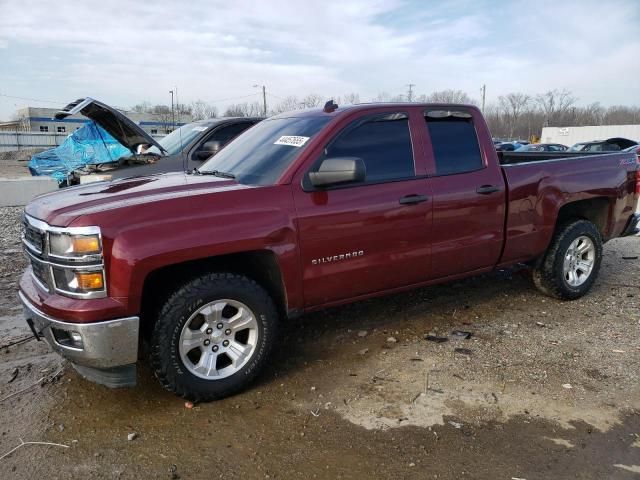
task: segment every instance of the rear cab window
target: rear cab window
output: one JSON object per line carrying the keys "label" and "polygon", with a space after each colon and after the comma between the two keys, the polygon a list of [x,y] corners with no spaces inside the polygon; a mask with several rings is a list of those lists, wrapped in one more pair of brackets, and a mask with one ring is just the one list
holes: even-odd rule
{"label": "rear cab window", "polygon": [[451,175],[475,171],[484,168],[484,164],[476,131],[471,113],[463,111],[450,111],[449,110],[427,110],[424,114],[425,121],[431,142],[436,170],[435,176]]}

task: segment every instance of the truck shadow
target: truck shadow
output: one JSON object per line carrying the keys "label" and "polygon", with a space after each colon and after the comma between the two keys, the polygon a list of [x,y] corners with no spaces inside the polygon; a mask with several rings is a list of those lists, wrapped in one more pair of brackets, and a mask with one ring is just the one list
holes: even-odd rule
{"label": "truck shadow", "polygon": [[280,335],[280,340],[272,359],[271,365],[261,377],[260,383],[267,383],[277,378],[291,374],[306,364],[328,360],[340,355],[342,350],[353,350],[353,340],[360,333],[382,332],[381,342],[403,330],[420,336],[453,319],[459,321],[461,325],[480,322],[491,322],[495,317],[494,313],[508,308],[515,296],[522,296],[555,301],[539,293],[532,284],[530,268],[519,266],[450,283],[421,288],[407,292],[385,296],[315,312],[294,320],[284,321]]}

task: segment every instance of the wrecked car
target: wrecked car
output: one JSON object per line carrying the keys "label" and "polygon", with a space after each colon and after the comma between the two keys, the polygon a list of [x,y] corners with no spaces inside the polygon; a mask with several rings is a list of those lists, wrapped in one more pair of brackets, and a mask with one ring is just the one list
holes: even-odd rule
{"label": "wrecked car", "polygon": [[87,97],[72,102],[54,116],[59,120],[74,114],[81,114],[92,120],[131,152],[131,155],[120,157],[111,162],[89,163],[69,171],[66,184],[73,185],[80,183],[82,176],[104,174],[109,179],[113,179],[175,171],[187,171],[200,166],[203,162],[216,153],[231,140],[263,119],[255,117],[227,117],[202,120],[183,125],[160,140],[155,139],[134,122],[119,111],[97,100]]}

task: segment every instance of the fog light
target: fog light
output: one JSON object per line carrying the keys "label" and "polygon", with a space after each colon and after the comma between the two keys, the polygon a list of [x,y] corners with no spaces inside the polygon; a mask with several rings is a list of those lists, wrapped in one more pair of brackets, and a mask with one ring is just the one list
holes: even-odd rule
{"label": "fog light", "polygon": [[79,333],[75,332],[71,332],[70,335],[71,339],[75,345],[76,344],[82,345],[82,337]]}
{"label": "fog light", "polygon": [[63,346],[79,349],[83,349],[83,339],[79,332],[63,330],[54,327],[50,327],[56,342]]}

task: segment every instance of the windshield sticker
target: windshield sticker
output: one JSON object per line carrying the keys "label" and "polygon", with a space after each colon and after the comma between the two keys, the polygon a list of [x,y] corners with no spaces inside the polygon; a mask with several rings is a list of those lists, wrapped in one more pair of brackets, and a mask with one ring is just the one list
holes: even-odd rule
{"label": "windshield sticker", "polygon": [[276,145],[287,145],[297,147],[301,147],[308,141],[310,137],[300,136],[281,136],[278,140],[273,143]]}
{"label": "windshield sticker", "polygon": [[191,130],[201,132],[203,131],[206,131],[208,127],[203,127],[197,126],[199,127],[195,127]]}

